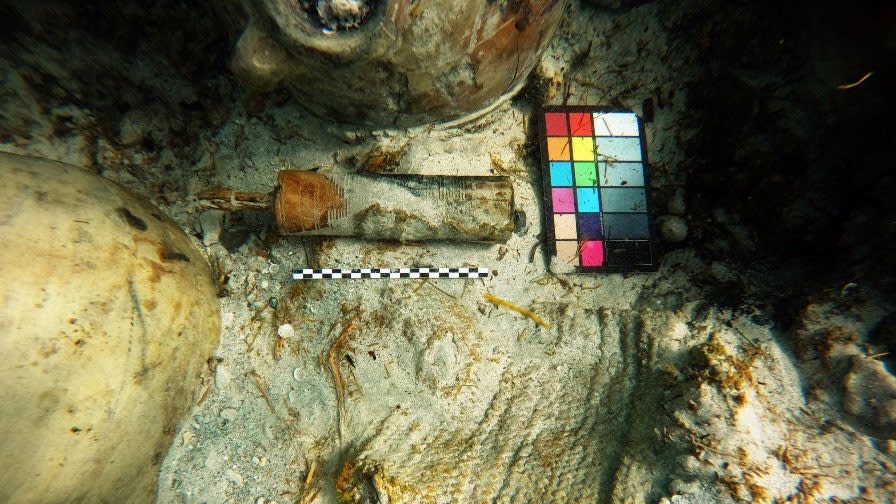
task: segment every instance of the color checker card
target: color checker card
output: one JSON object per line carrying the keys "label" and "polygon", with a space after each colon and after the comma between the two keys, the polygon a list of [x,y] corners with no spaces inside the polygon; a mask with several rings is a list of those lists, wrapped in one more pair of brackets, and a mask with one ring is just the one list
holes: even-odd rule
{"label": "color checker card", "polygon": [[655,244],[650,217],[646,153],[642,126],[636,114],[624,111],[608,111],[593,107],[565,106],[544,108],[540,120],[548,246],[551,254],[551,270],[558,273],[579,273],[649,271],[656,269]]}

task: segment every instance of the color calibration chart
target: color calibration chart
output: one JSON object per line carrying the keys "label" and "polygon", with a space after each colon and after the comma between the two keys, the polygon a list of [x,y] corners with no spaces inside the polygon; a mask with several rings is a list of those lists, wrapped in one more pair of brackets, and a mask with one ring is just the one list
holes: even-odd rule
{"label": "color calibration chart", "polygon": [[545,202],[548,244],[552,254],[550,270],[560,273],[647,271],[656,270],[655,245],[648,208],[647,167],[643,130],[636,114],[625,111],[606,111],[594,107],[566,106],[544,108],[541,119],[542,154],[545,185]]}

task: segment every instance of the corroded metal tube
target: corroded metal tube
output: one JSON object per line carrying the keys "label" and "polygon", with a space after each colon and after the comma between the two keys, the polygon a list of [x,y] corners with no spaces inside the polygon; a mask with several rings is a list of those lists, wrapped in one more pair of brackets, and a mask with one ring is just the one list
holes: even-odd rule
{"label": "corroded metal tube", "polygon": [[275,217],[282,233],[302,235],[356,236],[371,239],[410,241],[447,240],[495,242],[508,240],[513,230],[513,189],[508,177],[432,176],[406,175],[324,174],[295,170],[280,171],[274,202]]}
{"label": "corroded metal tube", "polygon": [[205,191],[198,196],[205,207],[231,210],[272,208],[279,233],[287,235],[353,236],[361,238],[404,242],[442,240],[485,242],[503,242],[509,238],[514,228],[513,213],[513,187],[507,176],[464,176],[329,174],[300,170],[284,170],[279,172],[277,185],[272,193],[253,193],[224,190]]}

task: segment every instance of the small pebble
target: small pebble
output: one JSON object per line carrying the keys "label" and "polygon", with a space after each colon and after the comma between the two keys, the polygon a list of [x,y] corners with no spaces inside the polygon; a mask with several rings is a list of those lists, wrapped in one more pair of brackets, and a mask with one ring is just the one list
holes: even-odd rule
{"label": "small pebble", "polygon": [[714,208],[711,213],[713,218],[717,223],[722,224],[726,224],[730,222],[730,217],[724,209],[720,208]]}
{"label": "small pebble", "polygon": [[692,455],[687,455],[680,459],[678,464],[684,473],[693,476],[699,476],[702,472],[702,466],[700,462],[697,458]]}
{"label": "small pebble", "polygon": [[143,141],[146,135],[147,124],[144,117],[137,113],[132,112],[126,114],[122,119],[119,126],[119,140],[122,145],[135,145]]}
{"label": "small pebble", "polygon": [[668,243],[678,243],[684,241],[687,236],[688,229],[686,221],[681,217],[669,215],[665,215],[658,218],[657,221],[661,237]]}
{"label": "small pebble", "polygon": [[208,246],[214,244],[219,243],[223,227],[224,216],[224,212],[220,210],[206,210],[199,214],[198,223],[202,236],[202,243]]}
{"label": "small pebble", "polygon": [[514,226],[516,234],[524,234],[527,229],[526,215],[524,211],[520,210],[514,210]]}
{"label": "small pebble", "polygon": [[719,261],[714,261],[710,266],[710,271],[714,279],[720,282],[732,282],[737,280],[737,274],[729,267],[725,264]]}
{"label": "small pebble", "polygon": [[295,368],[293,372],[293,377],[296,381],[300,381],[300,370],[299,368]]}
{"label": "small pebble", "polygon": [[685,214],[686,210],[685,194],[683,188],[677,188],[667,203],[667,207],[668,213],[673,215],[682,216]]}
{"label": "small pebble", "polygon": [[286,339],[292,339],[295,335],[295,330],[292,325],[287,323],[282,325],[278,327],[277,333],[279,337]]}
{"label": "small pebble", "polygon": [[227,459],[227,456],[220,453],[221,452],[213,451],[208,456],[205,461],[205,467],[212,471],[216,471],[223,466]]}
{"label": "small pebble", "polygon": [[674,479],[669,485],[669,491],[674,494],[684,495],[697,493],[699,490],[699,481],[686,482],[679,479]]}
{"label": "small pebble", "polygon": [[243,477],[238,473],[232,469],[226,469],[225,474],[226,478],[238,487],[242,487],[244,482]]}
{"label": "small pebble", "polygon": [[233,408],[226,408],[220,412],[220,416],[224,419],[228,421],[232,421],[236,419],[238,415],[238,411]]}
{"label": "small pebble", "polygon": [[232,378],[229,369],[225,366],[218,364],[215,370],[215,382],[216,388],[221,389],[225,388],[231,381]]}

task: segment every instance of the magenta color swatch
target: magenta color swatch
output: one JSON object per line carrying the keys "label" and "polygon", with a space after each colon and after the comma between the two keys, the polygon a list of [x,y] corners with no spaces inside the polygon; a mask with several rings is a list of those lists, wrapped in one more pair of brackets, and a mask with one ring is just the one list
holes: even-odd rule
{"label": "magenta color swatch", "polygon": [[545,113],[545,127],[547,136],[567,136],[569,133],[567,122],[566,113],[550,112]]}
{"label": "magenta color swatch", "polygon": [[575,208],[573,190],[572,188],[552,188],[552,204],[554,213],[575,213]]}
{"label": "magenta color swatch", "polygon": [[604,261],[604,257],[603,242],[595,240],[587,240],[582,242],[581,247],[581,258],[582,266],[602,266]]}

